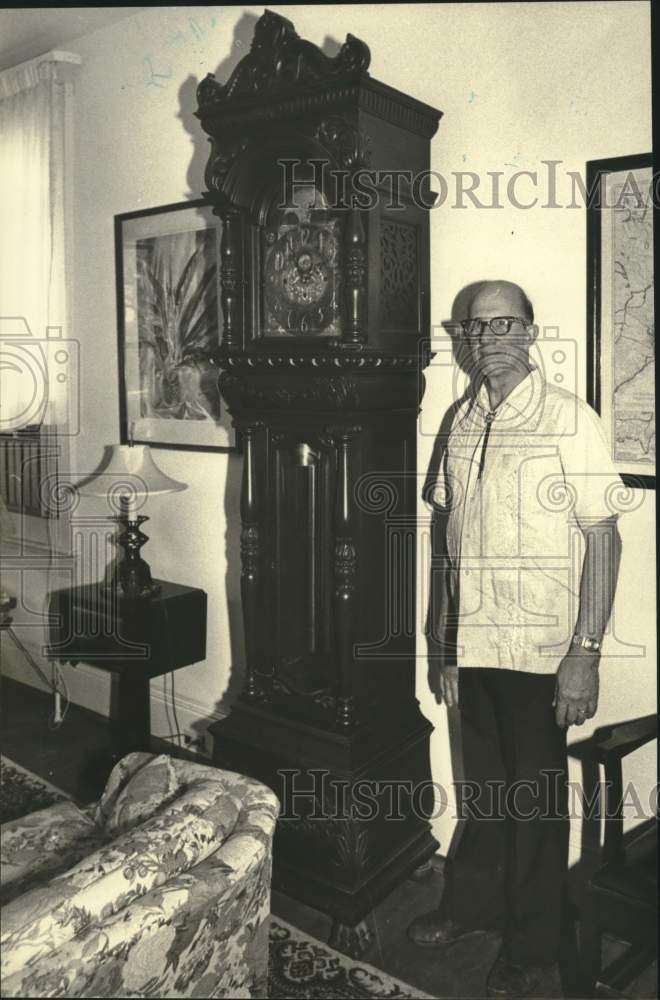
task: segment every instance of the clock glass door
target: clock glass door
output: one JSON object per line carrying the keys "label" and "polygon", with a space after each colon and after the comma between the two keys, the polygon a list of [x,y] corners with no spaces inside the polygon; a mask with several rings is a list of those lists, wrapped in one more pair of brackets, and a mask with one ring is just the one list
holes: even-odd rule
{"label": "clock glass door", "polygon": [[276,685],[288,695],[323,704],[332,690],[330,618],[331,568],[328,557],[331,533],[333,461],[333,449],[311,436],[303,441],[297,432],[273,434],[271,441],[273,500],[271,537],[273,569],[272,608],[274,613],[272,654]]}
{"label": "clock glass door", "polygon": [[262,231],[262,304],[263,332],[266,337],[341,337],[341,221],[330,212],[323,194],[311,184],[293,192],[291,206],[273,211],[270,224]]}

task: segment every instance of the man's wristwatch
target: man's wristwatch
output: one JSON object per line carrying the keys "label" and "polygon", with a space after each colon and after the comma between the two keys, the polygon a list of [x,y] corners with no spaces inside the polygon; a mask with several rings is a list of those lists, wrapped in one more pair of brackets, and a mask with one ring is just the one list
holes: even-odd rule
{"label": "man's wristwatch", "polygon": [[574,634],[572,638],[572,645],[580,646],[591,652],[601,652],[601,642],[595,639],[585,636],[577,634]]}

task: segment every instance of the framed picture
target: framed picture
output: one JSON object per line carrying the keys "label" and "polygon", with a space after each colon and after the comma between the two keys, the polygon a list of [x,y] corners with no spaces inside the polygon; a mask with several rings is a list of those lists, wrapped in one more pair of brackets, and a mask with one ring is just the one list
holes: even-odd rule
{"label": "framed picture", "polygon": [[234,450],[236,443],[231,421],[220,395],[215,357],[222,333],[221,299],[219,292],[219,272],[221,223],[205,200],[197,200],[115,216],[119,351],[119,375],[121,442],[147,443],[151,446],[195,450]]}
{"label": "framed picture", "polygon": [[653,232],[653,171],[651,153],[587,162],[587,253],[588,336],[587,399],[602,416],[609,433],[613,458],[624,482],[634,487],[655,489],[655,370]]}

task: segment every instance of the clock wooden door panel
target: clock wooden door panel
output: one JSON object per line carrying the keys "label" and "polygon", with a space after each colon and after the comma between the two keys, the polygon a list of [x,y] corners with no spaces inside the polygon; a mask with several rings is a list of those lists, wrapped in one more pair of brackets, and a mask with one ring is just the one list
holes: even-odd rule
{"label": "clock wooden door panel", "polygon": [[[370,176],[405,169],[412,177],[430,169],[430,143],[441,113],[369,77],[369,48],[350,34],[334,59],[298,36],[291,22],[267,10],[256,24],[252,47],[224,84],[209,76],[198,86],[198,117],[212,144],[206,175],[208,197],[223,222],[221,285],[224,331],[218,359],[221,391],[245,443],[241,519],[242,585],[246,654],[246,686],[230,715],[213,726],[215,763],[261,778],[276,790],[284,807],[275,843],[273,885],[333,915],[337,923],[334,943],[358,951],[367,938],[355,929],[371,907],[436,849],[427,816],[433,802],[414,793],[431,780],[428,725],[415,698],[416,421],[422,389],[423,343],[429,336],[429,205],[415,203],[415,181],[406,181],[402,210],[393,209],[378,180],[375,200],[356,196]],[[402,781],[411,783],[401,822],[387,816],[388,786]],[[374,785],[376,808],[367,825],[356,808],[359,782]],[[333,795],[317,783],[319,773],[344,786],[347,812],[338,816]],[[297,163],[295,183],[283,183],[284,163]]]}

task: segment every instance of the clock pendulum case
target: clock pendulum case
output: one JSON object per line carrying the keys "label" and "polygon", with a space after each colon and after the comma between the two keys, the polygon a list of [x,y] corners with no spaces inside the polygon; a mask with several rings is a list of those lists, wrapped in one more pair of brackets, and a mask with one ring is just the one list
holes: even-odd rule
{"label": "clock pendulum case", "polygon": [[221,390],[243,443],[241,586],[246,655],[246,683],[229,716],[213,725],[214,763],[257,777],[277,791],[283,807],[275,838],[273,886],[334,916],[333,943],[357,955],[367,942],[363,920],[373,906],[437,849],[428,818],[433,806],[429,753],[430,727],[415,698],[416,427],[429,334],[429,157],[441,112],[371,78],[368,46],[350,34],[333,59],[297,35],[290,21],[267,10],[256,24],[251,48],[223,85],[210,75],[198,85],[198,118],[212,145],[206,172],[207,195],[221,221],[220,276],[223,334],[218,360]]}

